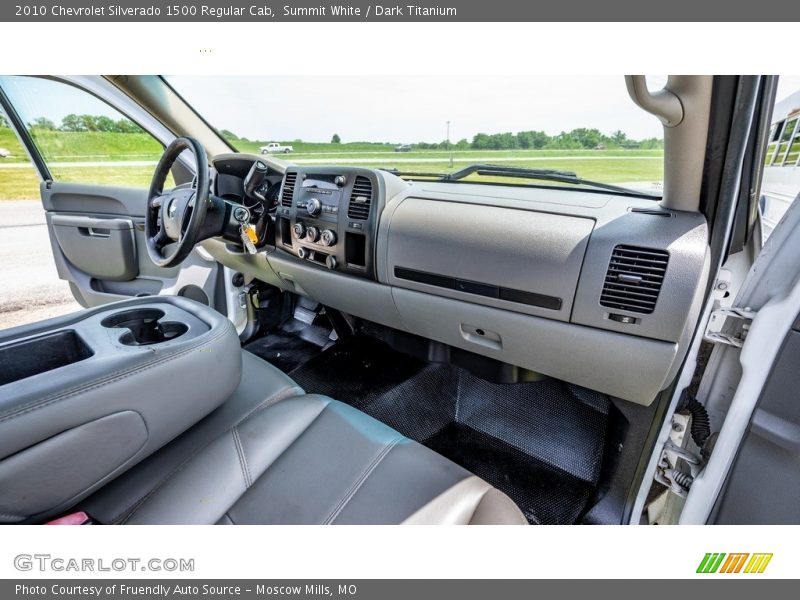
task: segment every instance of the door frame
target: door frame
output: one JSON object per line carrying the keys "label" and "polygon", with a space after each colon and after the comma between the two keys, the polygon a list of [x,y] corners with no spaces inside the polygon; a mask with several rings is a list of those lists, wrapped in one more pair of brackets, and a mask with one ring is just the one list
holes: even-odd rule
{"label": "door frame", "polygon": [[[139,192],[138,188],[119,188],[97,184],[72,184],[54,180],[49,167],[13,103],[4,90],[0,86],[0,102],[8,115],[10,124],[34,166],[40,181],[40,201],[47,214],[47,224],[53,256],[60,277],[69,283],[74,296],[82,305],[94,305],[126,298],[128,293],[122,295],[98,291],[91,287],[85,273],[68,262],[54,237],[53,228],[50,218],[55,213],[48,209],[46,197],[53,186],[69,193],[85,190],[88,196],[98,195],[107,190],[109,196],[113,196],[115,188],[120,193]],[[102,76],[43,76],[38,79],[49,80],[74,87],[78,91],[91,95],[140,127],[164,148],[178,136],[106,78]],[[221,287],[220,277],[227,277],[224,268],[201,248],[196,248],[182,265],[163,275],[163,286],[158,293],[167,295],[178,293],[180,285],[197,284],[189,272],[197,272],[197,268],[214,264],[213,283],[204,277],[205,284],[201,285],[213,306],[223,313],[230,312],[230,303]],[[188,176],[187,183],[194,176],[195,166],[182,155],[175,164]],[[142,213],[123,215],[135,222],[143,220],[146,189],[142,189]],[[92,210],[90,204],[84,212],[113,216],[114,212]],[[63,214],[73,214],[75,209],[66,209]],[[238,314],[227,316],[239,318]]]}

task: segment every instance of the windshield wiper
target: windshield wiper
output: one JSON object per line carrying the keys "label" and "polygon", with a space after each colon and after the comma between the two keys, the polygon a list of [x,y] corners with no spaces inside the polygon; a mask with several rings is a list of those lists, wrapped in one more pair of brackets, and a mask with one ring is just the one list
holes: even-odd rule
{"label": "windshield wiper", "polygon": [[627,194],[635,194],[640,196],[655,197],[655,195],[619,186],[580,178],[576,173],[572,171],[536,168],[528,168],[488,164],[475,164],[442,177],[440,181],[457,181],[474,174],[485,176],[500,176],[551,181],[581,185]]}
{"label": "windshield wiper", "polygon": [[399,177],[422,177],[436,179],[442,179],[448,176],[447,174],[441,173],[424,172],[412,171],[402,171],[396,168],[380,168],[384,171],[392,174]]}

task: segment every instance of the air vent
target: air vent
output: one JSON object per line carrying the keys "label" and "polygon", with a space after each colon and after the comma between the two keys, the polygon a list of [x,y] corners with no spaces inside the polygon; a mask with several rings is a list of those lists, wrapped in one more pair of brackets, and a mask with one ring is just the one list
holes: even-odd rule
{"label": "air vent", "polygon": [[653,313],[665,275],[669,256],[666,251],[619,245],[614,248],[606,276],[600,302],[601,306],[645,314]]}
{"label": "air vent", "polygon": [[372,197],[372,183],[368,178],[361,176],[357,176],[354,182],[348,210],[348,217],[357,220],[366,220],[369,216]]}
{"label": "air vent", "polygon": [[297,176],[297,172],[287,172],[284,179],[281,197],[281,205],[285,207],[291,207],[292,203]]}

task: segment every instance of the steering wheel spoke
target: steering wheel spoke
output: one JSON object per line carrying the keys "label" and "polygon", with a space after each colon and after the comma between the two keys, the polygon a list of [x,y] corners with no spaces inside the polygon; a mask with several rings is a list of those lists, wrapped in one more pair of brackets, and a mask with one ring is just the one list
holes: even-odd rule
{"label": "steering wheel spoke", "polygon": [[193,207],[190,202],[185,208],[183,213],[183,217],[180,229],[179,238],[178,242],[185,236],[189,226],[191,223],[191,217],[193,213]]}
{"label": "steering wheel spoke", "polygon": [[149,208],[152,210],[160,210],[165,202],[168,200],[169,196],[166,194],[162,194],[154,197],[149,200]]}
{"label": "steering wheel spoke", "polygon": [[159,250],[171,242],[162,223],[159,223],[158,231],[156,233],[152,238],[155,245]]}

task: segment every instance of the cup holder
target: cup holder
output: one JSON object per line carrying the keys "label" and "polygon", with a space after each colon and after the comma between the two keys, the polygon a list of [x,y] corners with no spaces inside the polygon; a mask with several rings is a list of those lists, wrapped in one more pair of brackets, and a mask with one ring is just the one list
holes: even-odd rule
{"label": "cup holder", "polygon": [[179,322],[160,322],[165,315],[162,310],[151,308],[126,310],[105,318],[101,323],[105,328],[113,328],[128,329],[129,331],[121,336],[120,341],[123,345],[140,346],[161,343],[178,337],[188,331],[188,326]]}

